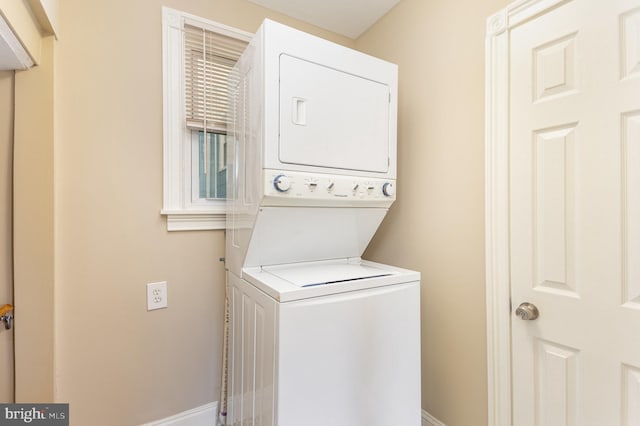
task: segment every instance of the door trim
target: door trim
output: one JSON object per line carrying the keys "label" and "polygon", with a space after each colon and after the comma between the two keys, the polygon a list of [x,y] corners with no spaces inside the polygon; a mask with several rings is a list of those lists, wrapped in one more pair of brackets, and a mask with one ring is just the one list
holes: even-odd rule
{"label": "door trim", "polygon": [[485,241],[487,352],[488,398],[488,426],[511,426],[512,413],[511,406],[511,324],[509,230],[509,153],[508,146],[509,116],[509,37],[511,29],[568,1],[564,0],[517,0],[487,19],[485,43]]}

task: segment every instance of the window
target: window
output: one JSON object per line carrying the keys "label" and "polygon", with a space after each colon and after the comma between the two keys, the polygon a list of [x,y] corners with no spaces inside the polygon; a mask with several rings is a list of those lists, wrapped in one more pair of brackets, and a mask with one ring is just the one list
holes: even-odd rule
{"label": "window", "polygon": [[226,198],[226,135],[223,133],[207,132],[205,138],[205,131],[192,131],[192,164],[197,164],[197,167],[192,167],[192,199],[203,200],[214,200]]}
{"label": "window", "polygon": [[229,73],[246,46],[252,34],[175,10],[163,7],[163,131],[163,172],[163,205],[162,214],[166,215],[168,230],[224,229],[225,225],[226,172],[227,151],[226,136],[227,84]]}

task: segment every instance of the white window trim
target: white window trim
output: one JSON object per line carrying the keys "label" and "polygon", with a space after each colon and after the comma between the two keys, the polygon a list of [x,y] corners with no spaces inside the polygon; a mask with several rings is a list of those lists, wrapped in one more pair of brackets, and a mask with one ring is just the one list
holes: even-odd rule
{"label": "white window trim", "polygon": [[174,231],[224,229],[226,224],[225,211],[225,200],[214,200],[204,203],[196,203],[192,201],[192,157],[191,130],[185,126],[183,46],[183,24],[188,23],[243,40],[249,41],[253,34],[173,9],[162,7],[163,83],[163,207],[160,214],[167,216],[167,230]]}

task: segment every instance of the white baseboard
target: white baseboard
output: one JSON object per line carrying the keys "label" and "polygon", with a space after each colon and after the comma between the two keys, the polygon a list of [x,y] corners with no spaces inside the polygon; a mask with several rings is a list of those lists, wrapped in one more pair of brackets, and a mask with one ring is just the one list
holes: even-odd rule
{"label": "white baseboard", "polygon": [[[196,408],[182,412],[172,416],[152,422],[146,423],[140,426],[210,426],[216,424],[217,408],[217,402],[213,402]],[[446,426],[446,425],[424,410],[422,410],[422,426]]]}
{"label": "white baseboard", "polygon": [[424,410],[422,410],[422,426],[446,426],[446,425]]}
{"label": "white baseboard", "polygon": [[143,424],[142,426],[207,426],[216,425],[217,407],[218,402],[213,402],[177,414],[169,417],[148,423]]}

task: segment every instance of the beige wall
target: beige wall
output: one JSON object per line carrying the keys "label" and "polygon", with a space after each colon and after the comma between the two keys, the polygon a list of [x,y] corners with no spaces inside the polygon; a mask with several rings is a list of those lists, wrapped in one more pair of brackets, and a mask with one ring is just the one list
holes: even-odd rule
{"label": "beige wall", "polygon": [[[9,303],[13,303],[12,286],[11,224],[12,201],[11,203],[12,169],[13,109],[14,109],[13,100],[14,75],[13,71],[0,71],[0,306]],[[12,331],[6,331],[0,322],[0,384],[0,402],[9,402],[13,400],[13,352]]]}
{"label": "beige wall", "polygon": [[54,333],[53,303],[54,293],[54,247],[53,118],[53,36],[41,40],[41,64],[31,70],[16,72],[14,158],[14,264],[15,338],[16,402],[48,402],[54,399],[54,361],[53,357]]}
{"label": "beige wall", "polygon": [[[267,16],[346,44],[353,42],[293,21],[242,0],[120,0],[104,1],[66,0],[59,3],[58,40],[55,51],[55,331],[56,401],[71,403],[71,425],[132,425],[169,416],[219,399],[224,287],[224,269],[218,259],[224,256],[223,232],[167,232],[165,220],[159,214],[162,204],[162,119],[161,4],[253,32]],[[146,312],[146,283],[168,280],[168,309]]]}
{"label": "beige wall", "polygon": [[[39,218],[44,223],[54,217],[55,237],[55,394],[56,401],[71,403],[72,425],[131,425],[171,415],[219,399],[220,360],[224,288],[223,266],[216,260],[224,255],[223,232],[168,232],[161,216],[162,178],[161,4],[254,32],[266,16],[350,46],[354,42],[283,17],[242,0],[163,0],[94,2],[67,0],[58,8],[58,40],[54,48],[55,214]],[[505,0],[405,0],[355,43],[357,48],[400,64],[399,145],[399,199],[366,253],[369,258],[422,271],[423,407],[449,426],[486,424],[486,397],[483,229],[483,42],[485,17],[507,4]],[[161,280],[169,282],[169,309],[146,312],[145,283]],[[19,380],[30,380],[28,371]],[[21,128],[33,125],[23,120]],[[27,170],[26,158],[19,164]]]}
{"label": "beige wall", "polygon": [[486,17],[506,6],[508,0],[403,0],[369,31],[357,40],[356,48],[396,63],[399,67],[398,200],[368,249],[365,257],[418,270],[422,273],[422,404],[425,409],[448,426],[480,426],[487,422],[485,305],[484,264],[484,150],[484,33]]}

